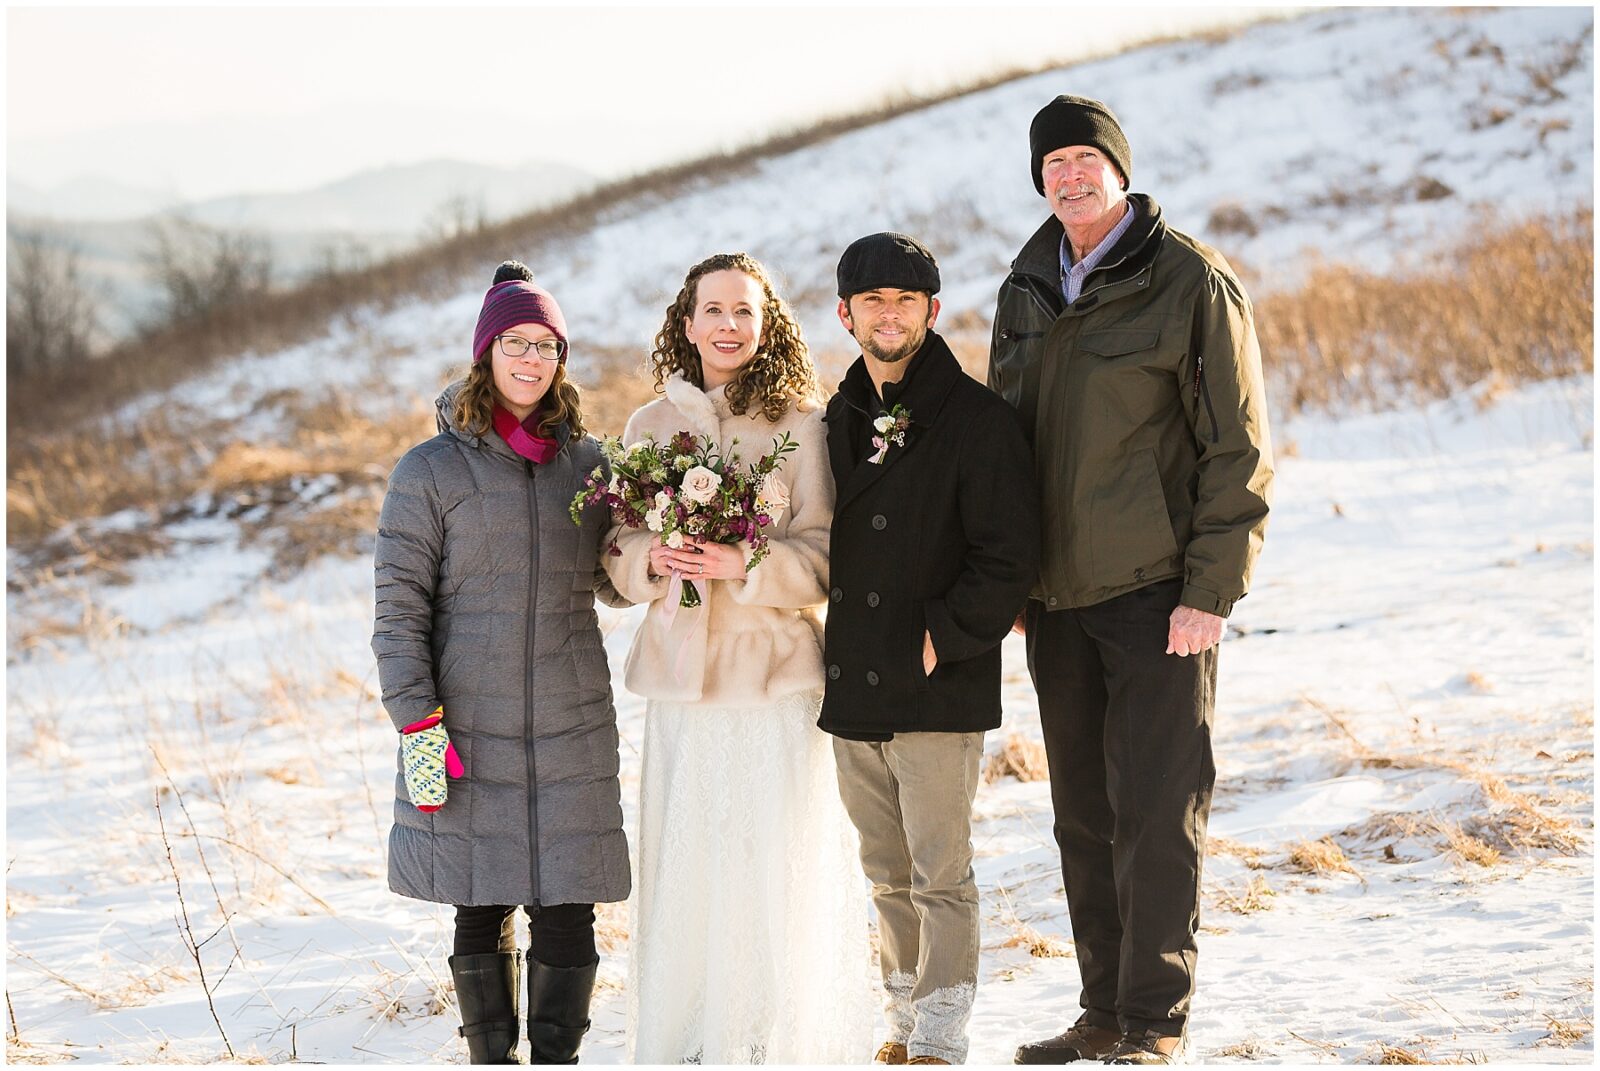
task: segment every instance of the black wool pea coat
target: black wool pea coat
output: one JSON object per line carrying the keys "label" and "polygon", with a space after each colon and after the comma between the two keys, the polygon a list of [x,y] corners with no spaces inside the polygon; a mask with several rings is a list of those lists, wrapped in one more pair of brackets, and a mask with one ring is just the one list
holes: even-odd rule
{"label": "black wool pea coat", "polygon": [[[1036,581],[1040,549],[1039,501],[1032,459],[1016,411],[999,396],[964,373],[945,342],[931,331],[900,384],[885,384],[886,402],[903,406],[911,421],[904,446],[892,445],[881,463],[873,463],[873,420],[885,413],[861,357],[849,370],[825,413],[830,461],[837,491],[830,546],[830,596],[825,629],[826,690],[819,727],[835,734],[879,739],[907,731],[972,732],[1000,726],[1001,644]],[[922,668],[924,630],[930,633],[939,662],[930,677]]]}

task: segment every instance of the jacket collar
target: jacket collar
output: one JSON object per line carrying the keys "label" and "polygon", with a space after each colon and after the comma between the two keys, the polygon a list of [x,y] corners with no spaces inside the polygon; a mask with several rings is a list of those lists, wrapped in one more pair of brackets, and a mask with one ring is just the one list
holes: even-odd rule
{"label": "jacket collar", "polygon": [[686,379],[681,372],[675,372],[666,379],[663,385],[666,398],[678,411],[688,424],[688,430],[714,446],[720,444],[721,416],[711,394],[722,396],[723,392],[719,390],[708,394]]}
{"label": "jacket collar", "polygon": [[837,397],[844,404],[831,406],[824,419],[829,423],[828,440],[830,464],[836,474],[849,474],[839,482],[836,510],[842,509],[909,453],[930,430],[951,391],[965,373],[943,339],[931,330],[916,356],[895,402],[905,408],[911,421],[904,445],[891,447],[881,463],[870,463],[861,451],[865,443],[852,441],[852,437],[872,435],[871,421],[882,413],[863,359],[858,358],[841,382]]}
{"label": "jacket collar", "polygon": [[[932,423],[950,390],[964,373],[944,339],[930,329],[921,349],[913,357],[894,401],[911,412],[914,423],[926,425]],[[838,392],[850,406],[871,419],[877,417],[883,409],[866,368],[865,357],[858,357],[846,373]]]}
{"label": "jacket collar", "polygon": [[[1148,195],[1133,192],[1128,198],[1134,205],[1137,215],[1128,229],[1085,280],[1083,290],[1085,294],[1105,276],[1117,278],[1143,267],[1154,255],[1166,230],[1159,205]],[[1060,250],[1065,228],[1055,216],[1051,214],[1026,242],[1011,266],[1013,272],[1042,280],[1059,298],[1061,289],[1061,269]]]}
{"label": "jacket collar", "polygon": [[[450,434],[467,445],[499,455],[520,466],[524,461],[499,434],[491,430],[484,436],[474,436],[454,426],[454,398],[465,385],[465,380],[457,380],[446,386],[436,400],[436,425],[440,434]],[[555,428],[551,436],[557,443],[557,455],[566,448],[571,438],[571,426],[564,422]]]}

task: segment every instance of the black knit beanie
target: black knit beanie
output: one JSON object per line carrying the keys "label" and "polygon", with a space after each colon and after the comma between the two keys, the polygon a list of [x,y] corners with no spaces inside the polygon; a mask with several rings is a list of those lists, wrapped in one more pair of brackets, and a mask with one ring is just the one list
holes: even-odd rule
{"label": "black knit beanie", "polygon": [[847,301],[851,295],[885,287],[936,294],[941,287],[937,263],[926,247],[914,238],[899,233],[883,232],[859,238],[845,250],[837,266],[838,297]]}
{"label": "black knit beanie", "polygon": [[1080,145],[1094,146],[1106,154],[1122,176],[1122,189],[1128,189],[1131,178],[1131,150],[1117,118],[1107,105],[1094,99],[1061,94],[1039,111],[1033,119],[1029,132],[1034,186],[1041,195],[1045,194],[1041,170],[1045,154],[1067,146]]}

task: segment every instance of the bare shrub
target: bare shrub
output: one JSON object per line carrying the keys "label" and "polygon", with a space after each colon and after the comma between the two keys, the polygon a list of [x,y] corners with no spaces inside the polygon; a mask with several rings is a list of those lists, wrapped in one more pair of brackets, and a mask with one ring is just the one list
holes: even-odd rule
{"label": "bare shrub", "polygon": [[252,299],[267,291],[271,280],[272,258],[266,239],[256,234],[210,227],[180,216],[171,216],[151,222],[150,247],[144,256],[148,272],[163,294],[163,314],[165,321],[178,324],[206,320],[221,309]]}
{"label": "bare shrub", "polygon": [[432,241],[449,241],[484,230],[489,224],[488,210],[482,195],[472,196],[465,193],[458,193],[444,199],[429,215],[422,230]]}
{"label": "bare shrub", "polygon": [[1444,199],[1453,196],[1455,191],[1443,182],[1429,176],[1418,175],[1411,182],[1410,191],[1415,200],[1422,202]]}
{"label": "bare shrub", "polygon": [[8,380],[47,369],[60,370],[80,365],[91,356],[96,326],[95,306],[81,280],[80,256],[75,248],[53,245],[41,231],[26,230],[8,235],[6,329],[6,368]]}
{"label": "bare shrub", "polygon": [[1010,733],[999,751],[987,757],[983,772],[984,783],[993,783],[1001,778],[1009,776],[1025,782],[1048,780],[1049,774],[1046,755],[1043,744],[1020,733]]}
{"label": "bare shrub", "polygon": [[1206,230],[1213,235],[1255,237],[1260,231],[1253,214],[1238,202],[1226,201],[1216,205],[1211,212],[1206,223]]}

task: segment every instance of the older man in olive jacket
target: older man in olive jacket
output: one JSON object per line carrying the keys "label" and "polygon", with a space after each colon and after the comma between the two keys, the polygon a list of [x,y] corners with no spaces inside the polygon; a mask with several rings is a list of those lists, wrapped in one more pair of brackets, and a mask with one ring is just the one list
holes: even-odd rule
{"label": "older man in olive jacket", "polygon": [[829,454],[837,489],[830,548],[831,589],[825,635],[826,691],[819,726],[834,735],[841,796],[861,836],[861,855],[878,911],[889,1037],[876,1058],[880,1063],[958,1063],[964,1059],[978,963],[978,897],[973,873],[970,822],[985,731],[1001,724],[1000,646],[1037,573],[1038,514],[1032,462],[1015,412],[1000,398],[964,373],[944,341],[931,330],[939,311],[937,264],[921,243],[901,234],[875,234],[851,244],[838,264],[839,319],[863,348],[826,411]]}
{"label": "older man in olive jacket", "polygon": [[1154,199],[1127,191],[1132,154],[1117,118],[1101,101],[1062,95],[1038,112],[1030,130],[1032,181],[1053,212],[1020,252],[999,294],[988,382],[1019,410],[1036,455],[1044,517],[1041,575],[1025,615],[1030,669],[1038,692],[1065,883],[1082,982],[1080,1019],[1063,1034],[1019,1048],[1017,1063],[1061,1063],[1090,1058],[1119,1063],[1168,1063],[1182,1059],[1194,979],[1201,867],[1214,770],[1210,738],[1219,643],[1227,615],[1246,590],[1265,527],[1272,471],[1261,367],[1250,304],[1226,261],[1212,249],[1168,227]]}

